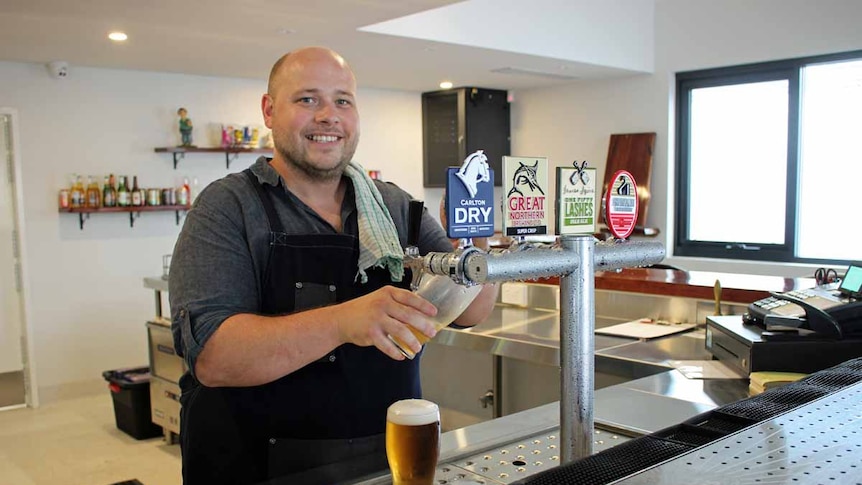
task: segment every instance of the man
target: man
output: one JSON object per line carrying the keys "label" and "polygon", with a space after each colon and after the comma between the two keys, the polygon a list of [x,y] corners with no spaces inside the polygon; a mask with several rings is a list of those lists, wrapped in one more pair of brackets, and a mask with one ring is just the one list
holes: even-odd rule
{"label": "man", "polygon": [[[393,185],[365,180],[350,163],[360,136],[355,77],[343,58],[331,50],[312,46],[284,55],[273,67],[261,105],[266,126],[272,130],[275,148],[272,160],[263,157],[247,170],[216,181],[200,194],[176,244],[170,274],[170,294],[175,345],[191,370],[182,377],[181,443],[185,484],[254,483],[283,476],[284,483],[333,483],[386,468],[383,433],[387,406],[396,400],[420,396],[418,357],[407,361],[387,336],[399,339],[417,352],[421,348],[408,325],[433,338],[435,306],[407,290],[407,276],[398,282],[398,264],[358,268],[368,231],[361,232],[359,223],[368,193],[378,191],[394,223],[391,228],[397,249],[405,245],[409,195]],[[497,289],[489,284],[455,322],[461,326],[475,325],[491,312]],[[448,251],[452,248],[442,229],[426,212],[423,216],[419,252]]]}

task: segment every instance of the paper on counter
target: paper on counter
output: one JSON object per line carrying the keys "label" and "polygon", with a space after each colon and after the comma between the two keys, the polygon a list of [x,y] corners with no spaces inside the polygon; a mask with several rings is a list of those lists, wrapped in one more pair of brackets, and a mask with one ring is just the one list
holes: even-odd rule
{"label": "paper on counter", "polygon": [[595,329],[596,334],[610,335],[641,339],[651,339],[683,332],[693,329],[697,325],[688,323],[673,324],[645,323],[652,321],[649,319],[640,319],[611,326]]}
{"label": "paper on counter", "polygon": [[673,360],[668,363],[688,378],[691,379],[742,379],[746,377],[738,371],[717,360],[699,360],[677,361]]}

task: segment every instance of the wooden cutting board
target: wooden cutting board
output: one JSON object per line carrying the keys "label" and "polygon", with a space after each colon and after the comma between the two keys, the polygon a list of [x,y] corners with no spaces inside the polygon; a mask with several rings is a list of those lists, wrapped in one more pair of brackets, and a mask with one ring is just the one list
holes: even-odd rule
{"label": "wooden cutting board", "polygon": [[645,227],[650,196],[651,169],[656,133],[632,133],[628,134],[611,134],[604,178],[602,198],[603,201],[614,173],[619,170],[625,170],[632,174],[637,184],[639,204],[636,227]]}

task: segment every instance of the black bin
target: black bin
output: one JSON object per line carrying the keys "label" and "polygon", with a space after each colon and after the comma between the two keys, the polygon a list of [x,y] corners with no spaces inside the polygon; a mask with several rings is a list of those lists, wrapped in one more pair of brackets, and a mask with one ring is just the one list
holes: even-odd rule
{"label": "black bin", "polygon": [[103,376],[108,382],[112,397],[116,423],[116,427],[138,440],[156,437],[162,435],[163,431],[161,427],[153,423],[151,419],[150,394],[149,380],[150,381],[149,366],[104,371]]}

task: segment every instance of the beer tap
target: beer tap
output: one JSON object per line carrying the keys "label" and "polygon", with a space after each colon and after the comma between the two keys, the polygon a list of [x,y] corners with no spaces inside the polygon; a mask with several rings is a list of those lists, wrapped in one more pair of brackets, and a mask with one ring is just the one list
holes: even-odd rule
{"label": "beer tap", "polygon": [[417,290],[422,274],[427,271],[431,274],[447,276],[457,283],[466,286],[472,286],[478,283],[465,278],[464,263],[470,255],[484,252],[473,245],[472,238],[459,238],[457,247],[453,252],[445,253],[430,253],[424,257],[419,254],[418,244],[424,205],[422,201],[412,200],[409,205],[408,218],[408,231],[407,246],[404,252],[404,266],[410,268],[412,273],[411,290]]}
{"label": "beer tap", "polygon": [[420,255],[418,246],[420,234],[422,214],[424,209],[424,205],[422,201],[416,200],[409,201],[408,220],[408,226],[407,245],[404,251],[404,265],[411,270],[412,275],[410,288],[413,292],[417,290],[423,269],[422,268]]}
{"label": "beer tap", "polygon": [[611,242],[596,242],[592,235],[561,236],[559,247],[533,251],[484,252],[472,247],[449,253],[429,253],[421,258],[423,270],[436,275],[445,275],[464,285],[485,284],[495,282],[518,281],[555,276],[560,278],[560,328],[561,398],[560,403],[561,461],[565,463],[591,455],[593,450],[594,358],[595,297],[594,272],[654,264],[664,259],[664,246],[657,242],[629,242],[622,244]]}

